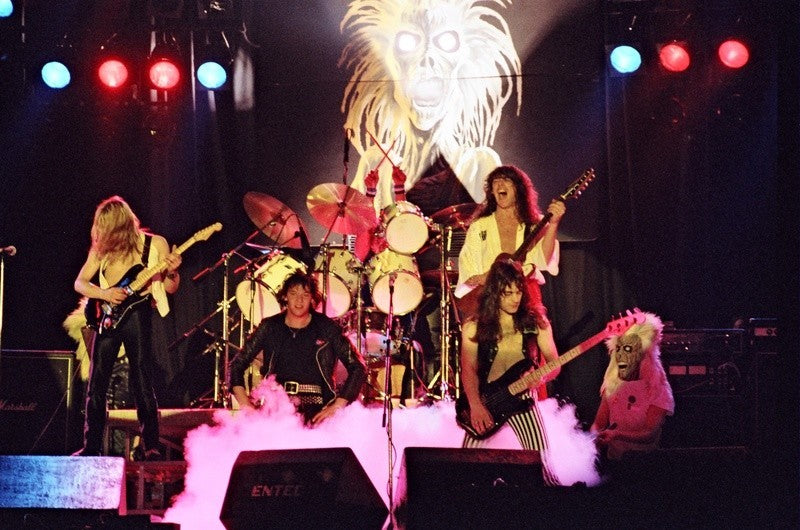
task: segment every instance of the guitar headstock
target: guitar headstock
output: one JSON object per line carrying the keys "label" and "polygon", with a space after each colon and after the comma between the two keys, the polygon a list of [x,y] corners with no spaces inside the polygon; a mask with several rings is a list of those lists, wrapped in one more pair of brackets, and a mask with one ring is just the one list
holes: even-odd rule
{"label": "guitar headstock", "polygon": [[198,241],[204,241],[208,239],[212,234],[222,229],[222,224],[219,222],[217,222],[205,228],[198,231],[193,235],[192,239]]}
{"label": "guitar headstock", "polygon": [[610,336],[613,335],[622,335],[634,325],[644,323],[646,319],[645,315],[639,308],[635,308],[632,310],[627,310],[625,316],[622,316],[608,323],[606,327],[606,334]]}
{"label": "guitar headstock", "polygon": [[569,185],[564,193],[559,197],[563,201],[572,198],[577,198],[588,186],[595,178],[595,171],[592,167],[585,171],[574,181]]}

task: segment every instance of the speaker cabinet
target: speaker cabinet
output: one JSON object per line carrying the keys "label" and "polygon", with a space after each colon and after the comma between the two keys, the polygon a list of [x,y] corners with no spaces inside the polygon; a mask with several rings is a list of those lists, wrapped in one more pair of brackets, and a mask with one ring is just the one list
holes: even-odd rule
{"label": "speaker cabinet", "polygon": [[4,350],[0,359],[0,424],[3,434],[0,438],[0,454],[13,455],[65,455],[68,449],[70,425],[73,402],[72,377],[74,358],[73,352],[61,351],[14,351]]}
{"label": "speaker cabinet", "polygon": [[388,516],[388,509],[350,448],[248,451],[241,452],[234,464],[219,519],[227,529],[274,528],[380,528]]}
{"label": "speaker cabinet", "polygon": [[[545,491],[540,455],[537,451],[408,447],[404,452],[398,481],[395,508],[395,518],[400,528],[428,528],[442,525],[451,528],[463,527],[468,528],[482,527],[516,528],[527,519],[528,524],[550,519],[543,515],[543,504],[536,501],[537,494]],[[538,518],[532,518],[531,510],[538,510]]]}

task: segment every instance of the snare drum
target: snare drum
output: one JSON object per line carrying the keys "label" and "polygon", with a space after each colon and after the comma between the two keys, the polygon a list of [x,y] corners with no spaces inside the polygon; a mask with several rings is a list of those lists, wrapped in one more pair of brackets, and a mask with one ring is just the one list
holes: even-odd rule
{"label": "snare drum", "polygon": [[358,288],[358,273],[356,268],[361,266],[361,262],[347,248],[329,248],[327,254],[329,258],[328,265],[328,280],[327,289],[323,284],[325,254],[321,253],[316,257],[313,275],[316,279],[320,292],[325,292],[327,297],[327,303],[324,302],[316,309],[322,313],[324,304],[327,316],[334,318],[343,316],[349,310]]}
{"label": "snare drum", "polygon": [[391,280],[394,280],[393,298],[393,315],[403,315],[412,311],[418,306],[423,297],[423,287],[419,274],[415,257],[394,252],[390,249],[386,249],[372,258],[369,263],[369,281],[373,303],[381,311],[388,314],[390,307]]}
{"label": "snare drum", "polygon": [[280,313],[281,307],[277,295],[286,278],[298,270],[306,271],[306,265],[279,251],[275,251],[270,256],[267,261],[255,272],[252,279],[248,279],[239,283],[236,289],[236,301],[245,318],[255,323],[259,323],[262,319]]}
{"label": "snare drum", "polygon": [[401,254],[412,254],[418,251],[428,240],[428,224],[420,209],[415,205],[406,201],[398,201],[385,207],[381,213],[381,221],[385,234],[385,238],[389,248]]}

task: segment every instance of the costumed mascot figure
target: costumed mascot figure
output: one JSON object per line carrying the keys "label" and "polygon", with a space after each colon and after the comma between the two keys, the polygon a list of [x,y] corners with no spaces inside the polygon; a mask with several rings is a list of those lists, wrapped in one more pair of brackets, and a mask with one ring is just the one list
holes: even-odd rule
{"label": "costumed mascot figure", "polygon": [[645,313],[644,323],[632,325],[622,336],[611,336],[606,342],[610,357],[601,387],[601,403],[592,426],[599,449],[609,460],[619,460],[627,451],[647,451],[659,447],[662,429],[666,416],[674,414],[674,397],[660,358],[660,348],[663,326],[659,317],[651,313]]}

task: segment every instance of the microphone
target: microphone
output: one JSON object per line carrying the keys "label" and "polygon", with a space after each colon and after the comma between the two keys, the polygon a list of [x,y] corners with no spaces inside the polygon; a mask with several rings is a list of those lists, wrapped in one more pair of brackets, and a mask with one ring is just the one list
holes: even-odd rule
{"label": "microphone", "polygon": [[17,250],[15,246],[9,246],[5,247],[0,247],[0,255],[4,255],[13,256],[16,254]]}
{"label": "microphone", "polygon": [[344,129],[345,134],[343,152],[343,161],[346,166],[349,161],[350,138],[352,131],[349,127]]}

